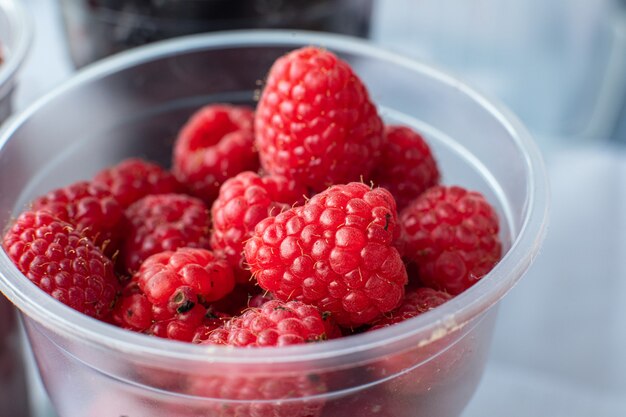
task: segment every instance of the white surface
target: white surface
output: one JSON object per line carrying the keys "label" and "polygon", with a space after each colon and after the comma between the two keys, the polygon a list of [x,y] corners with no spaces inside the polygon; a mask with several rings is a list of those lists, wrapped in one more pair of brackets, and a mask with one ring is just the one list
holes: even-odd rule
{"label": "white surface", "polygon": [[[626,417],[626,155],[623,151],[598,145],[580,149],[562,148],[544,140],[541,145],[550,151],[548,163],[553,192],[553,205],[551,225],[544,248],[530,272],[506,298],[501,308],[491,356],[482,383],[463,417],[530,417],[534,416],[567,417]],[[47,0],[24,0],[33,13],[36,31],[33,49],[22,74],[17,103],[20,109],[70,75],[71,67],[60,29],[60,17],[53,1]],[[40,408],[36,417],[44,417],[44,410]]]}
{"label": "white surface", "polygon": [[544,247],[534,266],[502,303],[491,356],[483,381],[463,417],[495,416],[520,417],[538,416],[565,417],[626,417],[626,153],[624,149],[594,146],[572,149],[565,149],[548,156],[549,173],[552,184],[552,208],[550,228]]}

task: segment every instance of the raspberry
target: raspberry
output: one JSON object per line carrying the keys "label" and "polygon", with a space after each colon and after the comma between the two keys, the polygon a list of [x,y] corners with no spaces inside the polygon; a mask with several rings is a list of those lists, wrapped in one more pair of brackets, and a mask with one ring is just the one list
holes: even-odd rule
{"label": "raspberry", "polygon": [[330,52],[314,47],[306,47],[294,51],[278,59],[271,68],[257,108],[255,123],[256,142],[262,166],[267,172],[286,176],[316,191],[321,191],[331,185],[367,178],[378,160],[383,137],[383,125],[375,107],[370,100],[366,88],[347,63],[339,59]]}
{"label": "raspberry", "polygon": [[78,233],[74,227],[44,211],[28,211],[21,214],[5,235],[3,245],[11,259],[22,273],[37,286],[57,300],[83,313],[96,318],[104,318],[109,314],[117,293],[119,285],[113,271],[113,263],[87,238]]}
{"label": "raspberry", "polygon": [[249,309],[240,316],[234,318],[227,322],[220,328],[211,333],[205,343],[227,345],[239,347],[258,347],[283,346],[321,341],[337,334],[338,330],[333,328],[334,324],[327,315],[320,313],[316,308],[297,301],[291,301],[286,303],[276,300],[267,302],[257,309]]}
{"label": "raspberry", "polygon": [[188,342],[192,341],[198,329],[207,324],[206,308],[195,299],[193,301],[187,296],[172,299],[165,308],[152,304],[144,294],[140,292],[123,295],[117,304],[113,313],[113,322],[122,328],[159,337]]}
{"label": "raspberry", "polygon": [[201,200],[189,196],[177,194],[163,194],[161,195],[149,195],[132,204],[126,211],[127,225],[127,235],[122,247],[122,257],[125,267],[131,274],[138,270],[142,262],[151,255],[166,251],[174,251],[179,248],[186,247],[209,248],[210,214],[207,208]]}
{"label": "raspberry", "polygon": [[258,156],[254,147],[253,121],[254,113],[252,109],[244,106],[216,105],[208,105],[197,111],[183,127],[180,132],[174,146],[173,157],[173,170],[178,180],[187,186],[195,196],[204,200],[207,204],[211,204],[217,195],[221,184],[227,179],[242,171],[250,170],[254,171],[258,169]]}
{"label": "raspberry", "polygon": [[89,182],[78,182],[69,186],[56,189],[34,200],[32,204],[32,210],[36,211],[45,210],[60,220],[68,223],[75,227],[77,231],[83,234],[104,251],[106,255],[113,256],[118,249],[121,232],[120,228],[123,217],[123,211],[116,199],[108,190]]}
{"label": "raspberry", "polygon": [[[320,396],[324,395],[327,389],[323,378],[314,374],[291,375],[246,377],[213,374],[212,376],[192,378],[189,383],[189,391],[191,395],[216,399],[205,406],[196,410],[195,416],[244,417],[321,417],[325,401]],[[268,375],[277,372],[269,370]]]}
{"label": "raspberry", "polygon": [[273,293],[276,298],[284,301],[295,299],[317,306],[321,311],[330,311],[339,324],[345,326],[356,326],[369,323],[398,306],[404,294],[404,286],[407,281],[407,274],[399,253],[393,246],[394,239],[398,232],[396,207],[392,196],[387,190],[380,188],[373,189],[361,183],[352,183],[345,185],[337,185],[315,196],[303,206],[293,208],[274,217],[269,217],[258,224],[253,237],[245,244],[245,257],[262,288]]}
{"label": "raspberry", "polygon": [[395,198],[399,211],[405,207],[414,199],[426,190],[439,182],[440,176],[436,162],[428,145],[421,135],[404,126],[385,126],[385,141],[382,148],[382,155],[372,174],[372,178],[375,184],[389,190]]}
{"label": "raspberry", "polygon": [[447,293],[426,287],[420,287],[406,292],[405,298],[400,306],[384,317],[376,322],[369,330],[374,330],[396,324],[426,312],[444,303],[453,297]]}
{"label": "raspberry", "polygon": [[138,158],[130,158],[114,166],[101,171],[93,179],[93,183],[107,189],[117,200],[122,207],[126,208],[136,201],[150,194],[161,194],[176,193],[182,191],[181,186],[172,174],[155,164]]}
{"label": "raspberry", "polygon": [[187,287],[196,296],[207,302],[219,300],[232,291],[234,287],[234,279],[232,270],[225,260],[217,257],[210,251],[203,249],[185,247],[178,249],[174,252],[168,251],[152,255],[144,261],[135,277],[140,288],[152,304],[159,305],[165,305],[172,296],[183,287]]}
{"label": "raspberry", "polygon": [[275,215],[288,208],[294,203],[301,198],[306,190],[298,188],[294,181],[289,181],[282,177],[274,176],[261,177],[254,172],[243,172],[225,182],[220,189],[219,197],[214,202],[211,210],[213,222],[213,231],[211,237],[211,245],[214,250],[222,251],[235,271],[237,282],[246,284],[250,279],[250,272],[244,267],[243,248],[245,241],[251,237],[257,223],[271,215]]}
{"label": "raspberry", "polygon": [[417,264],[420,282],[425,286],[444,291],[454,295],[461,293],[487,274],[499,260],[501,255],[501,244],[498,236],[499,226],[496,212],[480,193],[466,190],[460,187],[436,186],[428,190],[402,211],[401,216],[405,256]]}

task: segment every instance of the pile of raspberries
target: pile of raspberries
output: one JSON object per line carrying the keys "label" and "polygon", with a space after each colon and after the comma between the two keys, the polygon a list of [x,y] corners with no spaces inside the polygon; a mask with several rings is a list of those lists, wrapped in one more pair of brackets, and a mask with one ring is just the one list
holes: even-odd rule
{"label": "pile of raspberries", "polygon": [[271,347],[323,341],[390,326],[435,308],[476,283],[501,259],[497,213],[481,194],[456,186],[441,185],[439,168],[423,136],[408,126],[385,125],[362,82],[349,65],[327,50],[306,46],[280,57],[272,66],[256,109],[228,104],[211,104],[198,110],[180,130],[173,151],[171,170],[135,157],[100,172],[89,181],[81,181],[40,196],[9,227],[3,239],[3,247],[24,276],[55,299],[87,315],[128,330],[186,342],[244,347]]}

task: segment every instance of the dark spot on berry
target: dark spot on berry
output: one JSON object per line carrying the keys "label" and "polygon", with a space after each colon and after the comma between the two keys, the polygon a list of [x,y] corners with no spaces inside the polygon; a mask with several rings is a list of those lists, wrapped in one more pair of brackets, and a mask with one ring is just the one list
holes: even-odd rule
{"label": "dark spot on berry", "polygon": [[385,216],[385,221],[384,230],[386,231],[388,230],[389,222],[390,224],[391,215],[390,213],[386,213]]}
{"label": "dark spot on berry", "polygon": [[179,306],[176,311],[181,314],[185,313],[191,310],[195,305],[195,303],[189,300],[187,300]]}
{"label": "dark spot on berry", "polygon": [[326,321],[332,314],[330,311],[323,311],[321,315],[322,320]]}

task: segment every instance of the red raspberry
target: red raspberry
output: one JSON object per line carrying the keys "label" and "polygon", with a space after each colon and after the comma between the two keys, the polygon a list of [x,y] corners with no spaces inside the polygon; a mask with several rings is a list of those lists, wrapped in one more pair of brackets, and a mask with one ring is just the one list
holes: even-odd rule
{"label": "red raspberry", "polygon": [[120,228],[123,217],[123,211],[116,199],[108,190],[89,182],[78,182],[66,187],[56,189],[34,200],[32,204],[32,210],[36,211],[45,210],[60,220],[69,223],[93,242],[109,256],[113,256],[118,249],[121,232]]}
{"label": "red raspberry", "polygon": [[396,324],[426,312],[444,303],[453,297],[445,292],[439,291],[426,287],[422,287],[408,291],[401,305],[386,316],[376,322],[369,330],[374,330]]}
{"label": "red raspberry", "polygon": [[247,310],[240,316],[234,318],[227,322],[220,328],[211,333],[205,343],[227,345],[239,347],[260,347],[283,346],[321,341],[338,334],[338,329],[333,328],[334,324],[327,315],[320,313],[317,308],[305,304],[298,301],[292,301],[285,303],[277,300],[273,300],[263,304],[260,308]]}
{"label": "red raspberry", "polygon": [[245,255],[253,274],[262,288],[273,293],[277,299],[285,300],[297,299],[316,306],[322,311],[330,311],[340,325],[355,326],[369,323],[398,306],[404,294],[404,286],[407,281],[407,274],[399,253],[392,245],[398,231],[396,207],[392,196],[387,190],[380,188],[373,189],[361,183],[351,183],[346,185],[337,185],[315,196],[303,206],[290,209],[275,217],[270,217],[258,223],[253,237],[245,244]]}
{"label": "red raspberry", "polygon": [[489,272],[501,257],[501,244],[498,236],[499,226],[496,212],[480,193],[466,190],[459,187],[436,186],[428,190],[401,212],[405,257],[416,262],[421,283],[426,286],[456,295],[468,288]]}
{"label": "red raspberry", "polygon": [[375,184],[389,190],[395,198],[399,211],[405,207],[414,199],[426,190],[439,182],[440,176],[436,162],[428,145],[421,135],[407,127],[401,126],[385,126],[385,141],[382,148],[382,155],[372,174],[372,178]]}
{"label": "red raspberry", "polygon": [[208,204],[212,203],[218,194],[219,188],[224,181],[240,172],[248,170],[254,171],[258,169],[258,156],[254,147],[253,121],[254,113],[252,109],[242,106],[220,105],[208,105],[197,111],[183,127],[179,134],[174,147],[173,164],[173,170],[178,180],[187,186],[195,196],[202,199]]}
{"label": "red raspberry", "polygon": [[333,53],[314,47],[306,47],[294,51],[278,59],[270,70],[265,88],[258,104],[255,120],[256,142],[263,168],[270,173],[283,175],[317,191],[321,191],[331,185],[367,178],[379,158],[383,135],[383,125],[364,85],[347,63],[339,59]]}
{"label": "red raspberry", "polygon": [[[216,400],[196,410],[195,416],[244,417],[321,417],[325,402],[320,396],[326,394],[327,388],[324,379],[317,375],[308,373],[295,376],[291,375],[271,376],[251,376],[247,377],[224,375],[214,373],[210,376],[191,379],[188,385],[190,394],[195,396],[211,398]],[[275,375],[277,371],[271,370],[265,375]]]}
{"label": "red raspberry", "polygon": [[104,318],[109,314],[117,293],[119,285],[113,271],[113,263],[89,240],[76,231],[73,226],[56,218],[45,211],[28,211],[20,215],[4,237],[3,245],[10,258],[24,275],[41,289],[59,301],[83,313],[96,318]]}
{"label": "red raspberry", "polygon": [[152,304],[159,305],[165,305],[172,296],[183,287],[187,287],[196,296],[207,302],[215,301],[224,297],[232,291],[235,285],[232,270],[225,260],[217,257],[210,251],[203,249],[185,247],[178,249],[174,252],[168,251],[152,255],[144,261],[135,277],[140,288]]}
{"label": "red raspberry", "polygon": [[288,208],[302,197],[306,190],[298,188],[294,181],[289,181],[282,177],[276,176],[261,177],[254,172],[243,172],[225,182],[220,189],[219,197],[214,202],[211,210],[213,222],[213,232],[211,236],[211,245],[213,249],[224,253],[230,264],[235,270],[236,278],[238,283],[247,283],[251,277],[249,270],[244,266],[243,249],[244,244],[252,235],[256,224],[270,215],[275,215]]}
{"label": "red raspberry", "polygon": [[193,301],[185,295],[178,298],[173,298],[164,308],[152,304],[144,294],[140,292],[124,294],[117,304],[113,313],[113,322],[122,328],[163,338],[191,342],[199,328],[207,324],[206,308],[195,299]]}
{"label": "red raspberry", "polygon": [[163,194],[161,195],[149,195],[132,204],[125,212],[128,224],[127,236],[122,247],[122,256],[125,267],[131,274],[139,269],[142,262],[151,255],[166,251],[173,251],[182,247],[209,248],[210,212],[201,200],[189,196],[177,194]]}
{"label": "red raspberry", "polygon": [[182,191],[181,186],[172,174],[155,164],[138,158],[130,158],[114,166],[101,171],[93,179],[93,183],[107,189],[117,200],[124,209],[136,201],[150,194],[161,194],[176,193]]}

